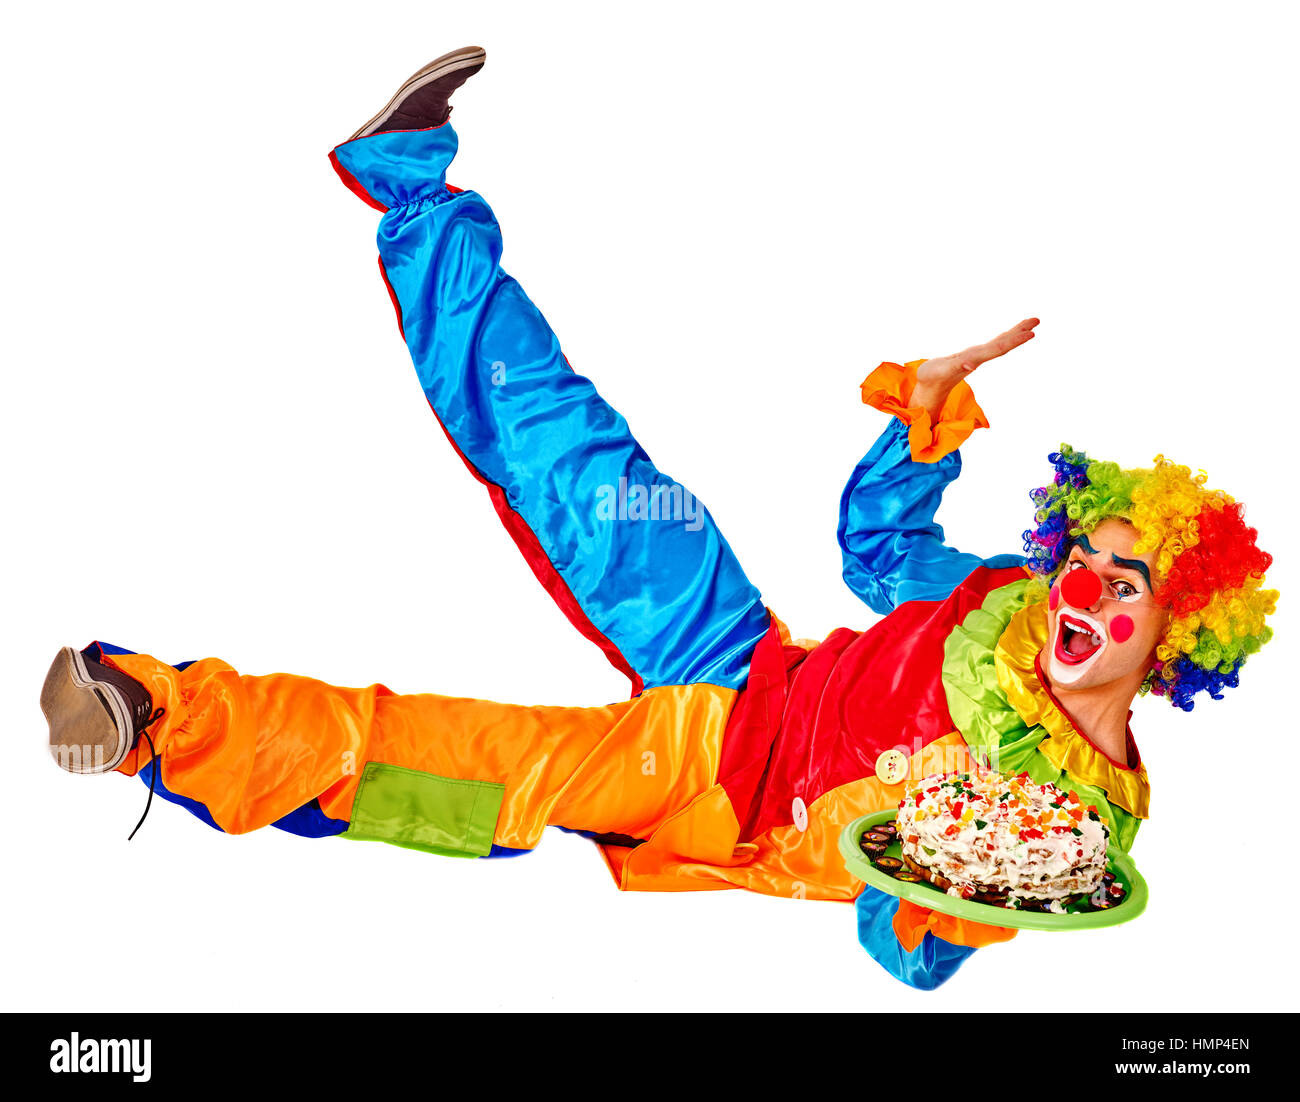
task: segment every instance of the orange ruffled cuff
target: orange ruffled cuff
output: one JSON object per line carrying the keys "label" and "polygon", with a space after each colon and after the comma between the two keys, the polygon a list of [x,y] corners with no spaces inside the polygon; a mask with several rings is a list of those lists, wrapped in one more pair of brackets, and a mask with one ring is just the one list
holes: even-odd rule
{"label": "orange ruffled cuff", "polygon": [[926,361],[922,359],[902,365],[890,362],[882,362],[861,385],[863,403],[895,416],[909,427],[909,443],[912,459],[919,462],[935,462],[954,451],[978,428],[986,428],[990,425],[966,380],[958,383],[947,397],[936,424],[926,409],[909,403],[916,384],[918,367]]}
{"label": "orange ruffled cuff", "polygon": [[893,919],[893,929],[904,950],[911,953],[929,931],[948,943],[976,948],[1012,939],[1018,933],[1015,929],[981,924],[924,908],[905,899],[900,899],[898,909]]}

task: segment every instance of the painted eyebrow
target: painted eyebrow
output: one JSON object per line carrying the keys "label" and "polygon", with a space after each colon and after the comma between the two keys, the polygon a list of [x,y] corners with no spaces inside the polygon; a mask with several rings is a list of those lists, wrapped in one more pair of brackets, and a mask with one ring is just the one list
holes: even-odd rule
{"label": "painted eyebrow", "polygon": [[[1112,551],[1111,558],[1115,564],[1125,568],[1139,572],[1143,576],[1150,591],[1154,590],[1147,565],[1140,560],[1121,558]],[[1099,553],[1091,544],[1086,534],[1081,534],[1076,538],[1076,543],[1081,546],[1091,555],[1095,555]]]}

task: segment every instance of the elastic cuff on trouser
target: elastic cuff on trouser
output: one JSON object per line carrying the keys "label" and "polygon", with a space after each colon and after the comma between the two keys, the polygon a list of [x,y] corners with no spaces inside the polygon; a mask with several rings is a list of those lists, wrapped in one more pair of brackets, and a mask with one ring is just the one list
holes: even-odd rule
{"label": "elastic cuff on trouser", "polygon": [[330,160],[345,185],[369,204],[381,211],[447,195],[446,171],[457,151],[459,138],[448,122],[438,127],[424,130],[386,132],[346,142],[331,151]]}

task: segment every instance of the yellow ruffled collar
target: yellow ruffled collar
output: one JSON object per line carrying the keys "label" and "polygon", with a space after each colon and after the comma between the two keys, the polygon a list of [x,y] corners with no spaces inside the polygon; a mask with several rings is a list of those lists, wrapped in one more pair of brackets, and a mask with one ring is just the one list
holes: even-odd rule
{"label": "yellow ruffled collar", "polygon": [[1028,726],[1041,725],[1048,735],[1038,748],[1057,766],[1081,782],[1103,788],[1109,800],[1139,818],[1148,818],[1150,790],[1147,775],[1130,733],[1128,737],[1132,766],[1115,762],[1078,730],[1044,685],[1037,667],[1037,657],[1047,640],[1047,608],[1042,601],[1028,605],[1014,615],[1000,637],[994,655],[997,680],[1008,701]]}

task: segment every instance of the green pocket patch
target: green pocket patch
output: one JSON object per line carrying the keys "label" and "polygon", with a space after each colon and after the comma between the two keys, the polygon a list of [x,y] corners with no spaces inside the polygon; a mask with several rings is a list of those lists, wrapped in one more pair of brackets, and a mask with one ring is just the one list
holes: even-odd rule
{"label": "green pocket patch", "polygon": [[505,784],[481,781],[451,779],[387,763],[366,762],[353,805],[349,829],[340,837],[383,842],[445,856],[480,857],[490,852],[499,811],[504,797]]}

